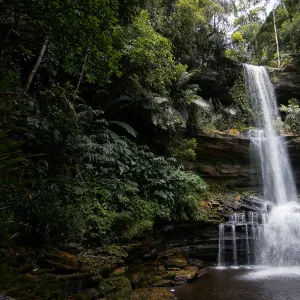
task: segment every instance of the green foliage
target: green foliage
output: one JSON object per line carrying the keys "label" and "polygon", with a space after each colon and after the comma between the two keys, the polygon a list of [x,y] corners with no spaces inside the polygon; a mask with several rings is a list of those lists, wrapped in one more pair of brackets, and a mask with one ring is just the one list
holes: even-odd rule
{"label": "green foliage", "polygon": [[[198,175],[185,171],[175,160],[153,154],[147,147],[137,143],[136,138],[142,143],[144,130],[134,123],[137,115],[147,127],[151,121],[158,127],[176,135],[186,130],[188,111],[197,106],[196,115],[188,121],[188,127],[196,132],[211,124],[215,107],[197,96],[200,86],[188,84],[195,72],[190,68],[204,66],[211,59],[221,56],[224,46],[225,34],[219,29],[223,15],[229,8],[221,1],[199,0],[177,0],[172,2],[161,0],[137,1],[95,0],[86,2],[74,1],[15,0],[0,2],[1,51],[0,64],[0,98],[1,102],[0,139],[0,219],[1,240],[9,241],[17,238],[33,243],[57,243],[71,241],[99,244],[131,239],[150,229],[156,220],[203,220],[205,212],[200,207],[201,194],[207,187]],[[171,154],[179,159],[195,159],[196,140],[191,139],[174,142]],[[33,70],[35,74],[30,90],[24,89]],[[41,49],[46,50],[40,58]]]}
{"label": "green foliage", "polygon": [[300,110],[299,105],[295,103],[292,101],[289,102],[291,103],[287,106],[283,105],[280,106],[280,111],[284,112],[286,114],[284,122],[284,127],[286,131],[291,132],[296,135],[299,135],[300,133]]}
{"label": "green foliage", "polygon": [[[147,89],[151,89],[152,91],[161,95],[166,94],[166,90],[170,85],[172,80],[175,79],[175,64],[172,52],[172,46],[169,40],[156,32],[150,24],[148,12],[143,10],[139,14],[133,21],[133,23],[125,30],[123,34],[126,38],[124,41],[123,55],[128,61],[129,74],[133,72],[137,79],[140,85]],[[132,74],[128,76],[134,76]]]}
{"label": "green foliage", "polygon": [[235,43],[243,43],[244,41],[242,33],[238,31],[237,31],[233,33],[231,37],[232,41]]}
{"label": "green foliage", "polygon": [[245,113],[249,113],[250,111],[250,103],[247,95],[246,90],[244,79],[243,77],[239,77],[238,80],[236,80],[233,86],[230,90],[230,95],[231,95],[233,99]]}
{"label": "green foliage", "polygon": [[189,160],[193,161],[196,159],[196,155],[195,150],[197,146],[197,142],[195,138],[191,138],[193,139],[187,139],[179,140],[181,139],[176,139],[170,144],[169,149],[170,154],[177,159],[182,160]]}
{"label": "green foliage", "polygon": [[[14,31],[14,34],[8,36],[15,43],[16,41],[19,48],[18,53],[24,52],[24,60],[28,60],[32,61],[39,51],[46,38],[48,41],[48,54],[53,60],[47,63],[52,67],[55,61],[59,61],[64,70],[73,74],[79,68],[83,65],[85,56],[87,56],[86,67],[86,71],[87,79],[91,82],[97,81],[102,83],[108,81],[111,75],[118,72],[118,61],[121,55],[114,46],[118,33],[117,28],[118,20],[117,18],[118,2],[114,0],[108,2],[105,0],[97,0],[89,1],[88,6],[85,2],[67,1],[46,1],[42,0],[38,1],[23,0],[21,1],[12,1],[0,4],[1,12],[1,18],[12,17],[12,22],[7,24],[6,28],[7,32]],[[6,50],[10,54],[9,46]]]}
{"label": "green foliage", "polygon": [[198,98],[190,105],[189,112],[188,129],[190,134],[196,134],[199,132],[205,132],[211,128],[212,126],[213,107],[212,105],[201,98]]}

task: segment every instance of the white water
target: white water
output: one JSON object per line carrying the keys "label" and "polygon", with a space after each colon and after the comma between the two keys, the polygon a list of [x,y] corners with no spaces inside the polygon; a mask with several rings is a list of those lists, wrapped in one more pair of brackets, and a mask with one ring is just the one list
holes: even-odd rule
{"label": "white water", "polygon": [[269,266],[279,266],[283,267],[300,265],[300,207],[297,202],[297,194],[288,154],[285,144],[285,139],[277,134],[274,124],[275,120],[279,117],[275,94],[266,69],[263,67],[248,65],[244,65],[245,81],[249,97],[251,101],[256,129],[252,131],[252,141],[257,154],[262,176],[264,196],[266,200],[273,202],[278,205],[274,207],[268,217],[268,220],[262,220],[263,225],[261,226],[259,247],[260,259],[261,264]]}
{"label": "white water", "polygon": [[[226,248],[225,240],[232,251],[233,265],[237,265],[241,261],[249,264],[259,264],[266,267],[277,267],[276,271],[281,270],[286,272],[288,268],[300,266],[300,207],[297,201],[297,194],[284,137],[280,137],[277,133],[274,124],[279,115],[275,94],[266,69],[258,66],[244,65],[245,81],[248,95],[252,104],[253,117],[256,129],[251,131],[251,140],[258,159],[266,204],[273,203],[273,208],[269,214],[253,212],[249,212],[247,216],[243,213],[230,215],[229,222],[221,225],[220,232],[218,266],[224,265]],[[242,245],[240,239],[245,241],[244,259],[238,256],[237,249],[237,242]],[[227,232],[226,227],[231,228],[231,238]],[[264,269],[262,274],[269,274],[268,269]],[[240,233],[237,239],[236,229]]]}
{"label": "white water", "polygon": [[248,65],[244,65],[245,81],[254,114],[254,120],[256,128],[252,133],[252,141],[258,155],[262,176],[265,200],[273,201],[276,204],[281,205],[291,201],[296,201],[297,197],[295,185],[284,138],[278,136],[274,124],[279,115],[275,94],[267,72],[264,67]]}

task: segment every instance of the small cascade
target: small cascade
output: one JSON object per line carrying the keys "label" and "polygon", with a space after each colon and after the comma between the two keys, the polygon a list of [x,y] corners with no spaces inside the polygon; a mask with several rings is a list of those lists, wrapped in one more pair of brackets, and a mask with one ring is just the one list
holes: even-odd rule
{"label": "small cascade", "polygon": [[219,225],[219,243],[218,262],[218,266],[233,265],[249,265],[257,263],[257,249],[259,241],[259,231],[261,231],[266,221],[266,213],[262,212],[249,212],[247,213],[234,213],[229,216],[229,221]]}
{"label": "small cascade", "polygon": [[225,243],[224,236],[224,224],[220,224],[219,227],[219,241],[218,258],[218,266],[222,266],[224,263],[223,259],[224,257],[224,247]]}

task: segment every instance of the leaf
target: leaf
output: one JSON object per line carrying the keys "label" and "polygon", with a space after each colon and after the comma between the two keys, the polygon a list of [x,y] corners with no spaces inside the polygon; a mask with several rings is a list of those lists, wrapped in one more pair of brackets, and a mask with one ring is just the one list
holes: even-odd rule
{"label": "leaf", "polygon": [[136,138],[138,134],[131,126],[124,122],[115,121],[111,121],[108,123],[113,124],[115,124],[121,127],[127,131],[127,133],[128,133],[134,137]]}

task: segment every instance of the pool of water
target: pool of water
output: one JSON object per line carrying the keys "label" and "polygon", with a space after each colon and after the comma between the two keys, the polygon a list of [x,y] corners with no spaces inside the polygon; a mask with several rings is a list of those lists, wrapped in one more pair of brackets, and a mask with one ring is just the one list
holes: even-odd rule
{"label": "pool of water", "polygon": [[237,267],[215,268],[208,268],[206,272],[196,280],[190,283],[177,287],[174,292],[178,300],[300,300],[300,268],[296,267],[286,268],[269,268],[257,266],[252,267]]}

